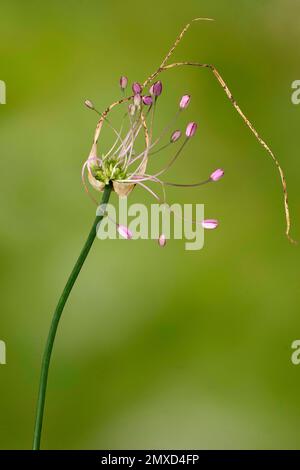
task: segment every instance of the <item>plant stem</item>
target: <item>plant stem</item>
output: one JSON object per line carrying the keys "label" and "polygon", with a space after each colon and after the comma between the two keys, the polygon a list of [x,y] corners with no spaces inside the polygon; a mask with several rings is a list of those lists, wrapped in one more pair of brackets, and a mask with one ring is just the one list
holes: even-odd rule
{"label": "plant stem", "polygon": [[[65,305],[82,267],[93,243],[97,232],[97,226],[103,219],[104,215],[97,215],[90,232],[78,258],[69,277],[59,300],[53,316],[43,356],[41,370],[37,407],[33,444],[33,450],[40,450],[40,445],[42,428],[44,411],[47,385],[48,375],[51,355],[56,334],[59,322]],[[104,190],[101,204],[106,204],[109,199],[111,191],[111,185],[107,185]]]}

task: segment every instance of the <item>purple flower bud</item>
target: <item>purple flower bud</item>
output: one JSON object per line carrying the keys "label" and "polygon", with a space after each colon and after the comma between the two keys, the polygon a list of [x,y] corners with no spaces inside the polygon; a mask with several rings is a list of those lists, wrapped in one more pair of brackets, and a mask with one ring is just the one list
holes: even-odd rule
{"label": "purple flower bud", "polygon": [[139,94],[135,94],[134,97],[133,101],[135,106],[138,107],[140,106],[141,102],[141,95]]}
{"label": "purple flower bud", "polygon": [[181,110],[182,109],[186,109],[188,106],[191,98],[190,95],[183,95],[181,99],[179,105]]}
{"label": "purple flower bud", "polygon": [[121,76],[120,79],[120,81],[119,81],[121,89],[124,90],[126,89],[128,82],[128,78],[125,76]]}
{"label": "purple flower bud", "polygon": [[137,82],[134,82],[132,86],[132,90],[134,94],[140,94],[142,90],[142,86]]}
{"label": "purple flower bud", "polygon": [[158,243],[160,247],[164,247],[165,246],[167,241],[165,235],[163,234],[161,234],[158,239]]}
{"label": "purple flower bud", "polygon": [[195,122],[191,122],[187,125],[186,130],[186,136],[189,138],[193,137],[197,129],[197,124]]}
{"label": "purple flower bud", "polygon": [[132,238],[132,234],[131,232],[126,226],[122,225],[117,225],[117,229],[119,233],[122,237],[126,239],[130,239]]}
{"label": "purple flower bud", "polygon": [[143,103],[148,106],[149,105],[151,105],[153,101],[151,96],[149,95],[145,96],[143,98]]}
{"label": "purple flower bud", "polygon": [[206,219],[202,221],[202,227],[205,229],[211,229],[209,230],[215,229],[217,228],[219,223],[218,222],[216,219]]}
{"label": "purple flower bud", "polygon": [[87,106],[88,108],[93,110],[94,108],[94,107],[93,103],[89,100],[85,100],[84,105],[85,103],[86,108]]}
{"label": "purple flower bud", "polygon": [[224,175],[224,170],[222,169],[217,169],[210,175],[210,179],[213,181],[217,181],[223,177]]}
{"label": "purple flower bud", "polygon": [[179,130],[177,130],[173,132],[170,138],[170,142],[173,143],[175,143],[181,136],[181,131]]}
{"label": "purple flower bud", "polygon": [[158,81],[154,83],[150,89],[151,90],[152,88],[152,92],[150,91],[153,95],[157,97],[161,95],[162,91],[162,82],[160,81]]}

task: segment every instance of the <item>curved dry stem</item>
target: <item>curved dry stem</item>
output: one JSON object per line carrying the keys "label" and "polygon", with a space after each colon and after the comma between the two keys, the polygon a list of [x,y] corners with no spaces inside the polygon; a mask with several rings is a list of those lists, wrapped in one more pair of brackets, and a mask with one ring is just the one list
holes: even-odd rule
{"label": "curved dry stem", "polygon": [[187,23],[178,36],[175,41],[171,48],[163,60],[158,69],[147,78],[143,84],[143,88],[146,86],[156,78],[164,67],[171,56],[181,41],[192,24],[193,23],[199,21],[214,21],[214,19],[210,18],[202,18],[198,17],[200,18],[195,18],[189,23]]}
{"label": "curved dry stem", "polygon": [[284,203],[284,207],[286,223],[286,229],[285,233],[290,242],[297,243],[290,235],[291,222],[290,218],[287,187],[286,180],[284,173],[280,164],[278,160],[275,156],[273,152],[257,131],[252,123],[247,117],[241,109],[237,102],[234,98],[229,88],[214,65],[210,64],[191,62],[186,61],[184,62],[178,62],[167,65],[162,68],[160,72],[177,67],[184,66],[191,66],[210,69],[232,104],[247,126],[255,136],[257,140],[260,144],[267,152],[272,159],[276,166],[278,170],[280,176],[283,192]]}

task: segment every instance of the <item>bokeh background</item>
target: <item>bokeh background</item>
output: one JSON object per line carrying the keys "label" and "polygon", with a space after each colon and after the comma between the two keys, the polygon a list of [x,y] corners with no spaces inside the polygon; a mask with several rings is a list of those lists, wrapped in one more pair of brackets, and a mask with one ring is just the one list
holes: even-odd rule
{"label": "bokeh background", "polygon": [[[170,174],[175,181],[200,179],[217,167],[225,167],[226,177],[216,185],[192,190],[169,189],[169,202],[204,202],[207,216],[220,218],[220,229],[207,233],[203,251],[185,252],[183,241],[170,241],[164,250],[153,241],[96,241],[65,310],[56,341],[50,373],[42,445],[43,449],[218,448],[300,448],[300,367],[291,364],[291,342],[300,337],[299,284],[300,251],[286,241],[280,181],[274,165],[245,126],[208,70],[185,69],[166,73],[159,117],[161,121],[175,108],[179,95],[188,92],[194,97],[181,125],[191,118],[199,121],[199,131],[187,152]],[[215,63],[228,83],[235,97],[278,156],[287,175],[294,237],[300,239],[299,144],[300,107],[291,103],[291,82],[300,78],[298,43],[300,39],[300,3],[295,0],[188,0],[182,3],[154,0],[147,4],[136,1],[55,1],[50,2],[5,0],[1,2],[0,62],[1,78],[7,84],[7,105],[0,105],[1,193],[1,295],[0,338],[7,344],[7,365],[0,365],[0,448],[5,449],[27,449],[31,447],[41,356],[55,304],[94,218],[94,206],[85,195],[80,180],[80,168],[89,150],[97,116],[82,105],[87,97],[102,109],[119,96],[118,78],[126,73],[131,81],[142,80],[155,69],[184,24],[197,15],[215,17],[215,23],[195,23],[173,58]],[[130,201],[151,203],[151,199],[141,189],[135,189]]]}

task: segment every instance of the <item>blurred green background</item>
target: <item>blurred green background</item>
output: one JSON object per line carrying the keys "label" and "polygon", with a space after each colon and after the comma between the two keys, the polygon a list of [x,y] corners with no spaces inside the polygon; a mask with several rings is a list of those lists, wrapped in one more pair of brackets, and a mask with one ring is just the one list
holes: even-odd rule
{"label": "blurred green background", "polygon": [[[199,122],[199,131],[185,155],[169,174],[176,181],[201,179],[218,166],[226,169],[226,177],[215,185],[199,189],[168,191],[169,202],[205,202],[206,216],[220,219],[220,229],[207,233],[203,251],[185,252],[183,241],[170,241],[164,251],[153,241],[96,241],[63,315],[55,345],[49,380],[42,446],[49,449],[206,448],[300,448],[300,366],[291,364],[291,342],[300,338],[299,283],[299,248],[289,244],[284,235],[284,218],[279,177],[271,160],[247,129],[208,70],[185,69],[165,73],[160,118],[162,122],[183,92],[191,92],[193,99],[182,122],[192,118]],[[286,172],[295,237],[300,239],[299,144],[300,107],[291,104],[291,82],[300,78],[298,43],[300,39],[300,3],[295,0],[188,0],[177,5],[170,1],[154,0],[147,4],[136,1],[55,1],[50,2],[5,0],[1,1],[0,78],[7,84],[7,105],[0,105],[1,193],[1,295],[0,338],[7,343],[7,364],[0,366],[0,448],[5,449],[26,449],[31,447],[41,357],[52,314],[61,290],[93,221],[95,208],[83,191],[80,179],[81,166],[89,150],[97,116],[82,105],[88,97],[102,110],[119,96],[118,78],[126,73],[131,81],[144,79],[157,67],[183,25],[196,16],[214,16],[215,23],[195,23],[173,58],[214,63],[219,69],[242,108],[277,154]],[[151,199],[140,189],[135,189],[130,201],[151,203]]]}

